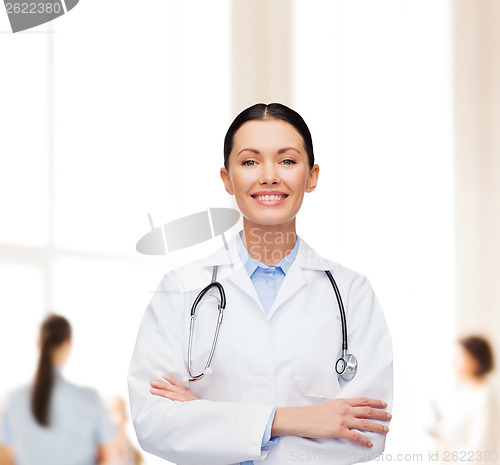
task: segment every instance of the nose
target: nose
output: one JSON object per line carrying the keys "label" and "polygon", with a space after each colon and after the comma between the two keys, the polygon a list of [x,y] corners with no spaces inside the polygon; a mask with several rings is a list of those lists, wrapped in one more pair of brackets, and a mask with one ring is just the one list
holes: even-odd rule
{"label": "nose", "polygon": [[260,184],[275,184],[279,183],[279,177],[276,168],[275,164],[271,162],[262,164],[262,170],[260,180]]}

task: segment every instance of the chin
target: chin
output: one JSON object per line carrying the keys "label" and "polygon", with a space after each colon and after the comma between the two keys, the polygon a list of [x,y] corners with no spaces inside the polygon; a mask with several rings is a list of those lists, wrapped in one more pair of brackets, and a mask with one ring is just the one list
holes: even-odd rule
{"label": "chin", "polygon": [[253,215],[247,215],[243,214],[247,221],[257,226],[275,226],[284,225],[290,223],[295,217],[278,218],[270,212],[268,214],[257,217]]}

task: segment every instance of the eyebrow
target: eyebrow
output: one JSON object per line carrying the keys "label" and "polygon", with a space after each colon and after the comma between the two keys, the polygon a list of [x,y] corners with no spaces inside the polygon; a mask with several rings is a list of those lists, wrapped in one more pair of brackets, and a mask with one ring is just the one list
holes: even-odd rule
{"label": "eyebrow", "polygon": [[[282,148],[277,151],[277,154],[282,154],[290,150],[293,150],[300,154],[301,152],[297,149],[294,147],[289,146],[291,147],[286,147]],[[236,156],[237,158],[242,152],[247,151],[249,151],[254,153],[256,154],[260,154],[260,153],[257,149],[253,148],[245,148],[241,150]]]}

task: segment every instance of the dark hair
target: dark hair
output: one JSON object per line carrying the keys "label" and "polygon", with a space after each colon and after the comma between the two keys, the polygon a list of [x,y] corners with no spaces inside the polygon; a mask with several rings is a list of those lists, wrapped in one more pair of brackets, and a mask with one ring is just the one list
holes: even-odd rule
{"label": "dark hair", "polygon": [[52,314],[46,317],[41,326],[40,333],[40,354],[32,394],[31,410],[38,424],[47,427],[49,424],[49,410],[51,397],[54,381],[54,370],[52,358],[53,349],[59,347],[65,342],[71,339],[71,327],[69,322],[64,317]]}
{"label": "dark hair", "polygon": [[477,371],[473,374],[478,377],[482,377],[492,371],[494,363],[493,360],[493,353],[489,343],[485,338],[478,336],[468,336],[470,337],[465,337],[459,340],[459,342],[478,363]]}
{"label": "dark hair", "polygon": [[285,121],[293,126],[299,133],[302,137],[306,151],[308,156],[309,168],[312,168],[314,164],[314,156],[312,138],[308,127],[303,119],[297,112],[282,104],[278,103],[269,103],[271,104],[258,103],[242,111],[234,120],[230,126],[225,137],[224,144],[224,167],[228,170],[229,162],[229,157],[233,146],[234,136],[237,131],[244,123],[254,120],[265,120],[272,119]]}

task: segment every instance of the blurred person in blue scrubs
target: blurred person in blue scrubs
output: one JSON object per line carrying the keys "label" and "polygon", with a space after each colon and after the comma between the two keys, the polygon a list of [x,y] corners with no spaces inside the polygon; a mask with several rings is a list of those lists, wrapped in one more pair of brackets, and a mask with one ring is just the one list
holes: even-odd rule
{"label": "blurred person in blue scrubs", "polygon": [[61,370],[69,355],[71,348],[71,326],[63,316],[50,315],[42,322],[39,344],[40,352],[36,375],[32,384],[15,390],[8,396],[2,421],[1,442],[6,446],[12,463],[16,465],[99,465],[107,463],[107,445],[115,434],[115,428],[98,394],[94,389],[77,386],[66,381],[61,374]]}

